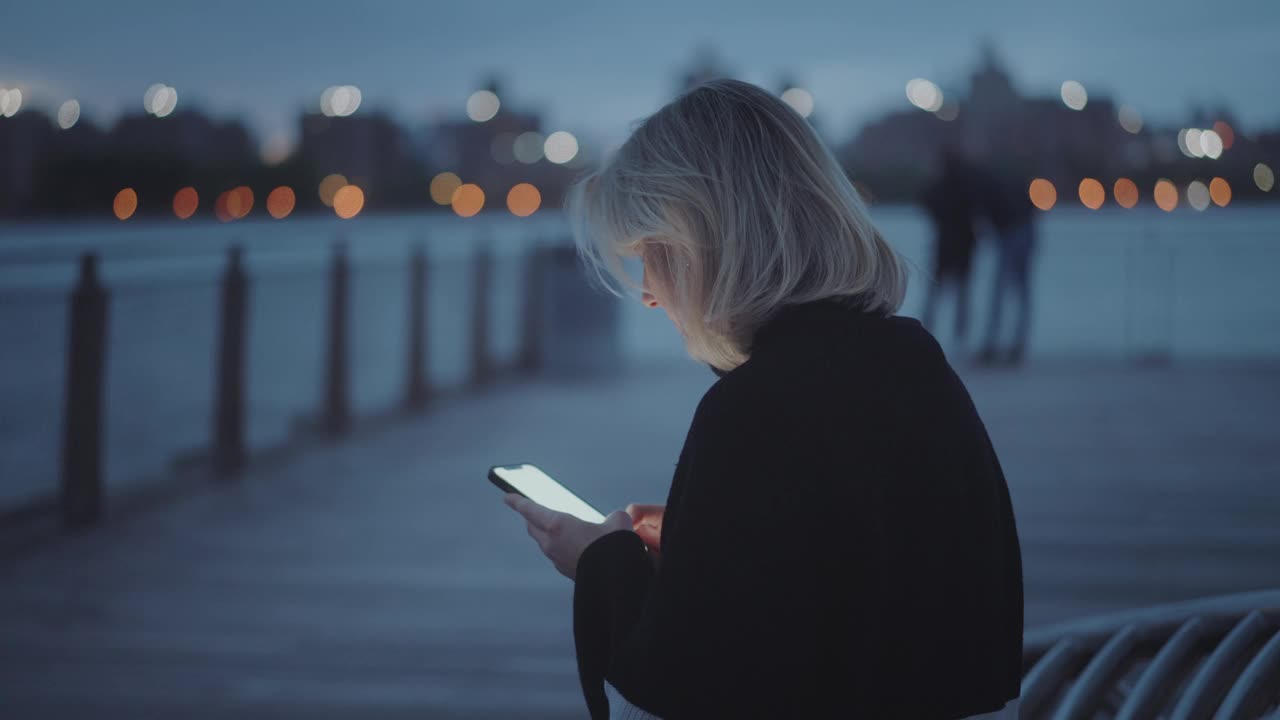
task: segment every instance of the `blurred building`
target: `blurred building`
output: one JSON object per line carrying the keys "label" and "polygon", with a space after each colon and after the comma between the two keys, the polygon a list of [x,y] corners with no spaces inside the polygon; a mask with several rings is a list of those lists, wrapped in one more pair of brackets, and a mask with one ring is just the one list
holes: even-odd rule
{"label": "blurred building", "polygon": [[581,148],[570,162],[556,164],[546,158],[545,144],[550,130],[545,128],[540,114],[514,108],[496,80],[490,80],[483,89],[497,98],[497,112],[460,119],[446,119],[435,124],[429,132],[428,155],[431,167],[457,174],[464,183],[476,184],[485,192],[487,208],[501,207],[511,187],[521,183],[531,183],[541,194],[543,207],[559,207],[568,185],[586,164]]}
{"label": "blurred building", "polygon": [[[1059,187],[1073,189],[1084,178],[1096,178],[1108,185],[1118,177],[1128,177],[1147,188],[1164,176],[1180,183],[1222,175],[1248,177],[1254,163],[1274,155],[1260,140],[1231,131],[1236,121],[1226,109],[1193,112],[1189,127],[1218,128],[1233,136],[1235,148],[1212,160],[1179,149],[1179,129],[1145,126],[1137,114],[1122,122],[1122,115],[1136,110],[1119,108],[1111,99],[1097,94],[1073,99],[1074,108],[1062,97],[1027,97],[1018,91],[1013,77],[990,45],[983,47],[978,64],[962,92],[947,93],[942,106],[932,113],[915,107],[891,113],[867,125],[836,152],[853,177],[881,200],[913,200],[933,171],[942,146],[953,145],[974,160],[996,170],[1023,176],[1045,177]],[[1257,197],[1263,193],[1249,183],[1238,183],[1239,197]]]}
{"label": "blurred building", "polygon": [[0,117],[0,214],[11,215],[29,211],[36,203],[36,176],[42,160],[49,148],[55,129],[46,116],[26,110],[11,117]]}
{"label": "blurred building", "polygon": [[143,114],[126,115],[117,122],[107,139],[117,153],[126,158],[146,158],[163,155],[174,166],[191,169],[204,169],[252,164],[255,159],[253,142],[247,129],[238,121],[217,121],[195,109],[183,109],[165,117]]}
{"label": "blurred building", "polygon": [[935,113],[913,108],[895,112],[865,126],[838,154],[855,178],[872,187],[876,195],[888,199],[913,199],[934,169],[943,145],[955,146],[971,158],[990,167],[1023,174],[1034,174],[1067,183],[1085,176],[1113,177],[1126,171],[1132,152],[1126,152],[1128,144],[1142,142],[1119,125],[1115,107],[1107,98],[1091,97],[1082,109],[1073,110],[1057,98],[1029,98],[1022,95],[994,48],[988,45],[982,48],[979,62],[962,92],[950,93]]}
{"label": "blurred building", "polygon": [[[376,111],[341,117],[308,112],[299,119],[300,141],[291,161],[303,177],[301,184],[314,188],[324,176],[335,173],[341,174],[364,191],[366,208],[396,207],[412,204],[422,205],[427,200],[427,174],[417,156],[407,133],[386,113]],[[308,205],[318,197],[312,193],[301,193]]]}

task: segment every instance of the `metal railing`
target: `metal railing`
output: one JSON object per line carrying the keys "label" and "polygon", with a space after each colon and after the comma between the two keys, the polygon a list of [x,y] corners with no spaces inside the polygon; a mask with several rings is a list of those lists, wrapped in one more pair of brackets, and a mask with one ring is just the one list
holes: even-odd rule
{"label": "metal railing", "polygon": [[[109,356],[123,348],[113,347],[110,329],[114,291],[102,280],[98,254],[88,251],[80,257],[78,274],[67,305],[67,338],[60,436],[60,457],[49,457],[49,464],[59,466],[57,487],[12,507],[0,508],[0,524],[36,514],[57,514],[66,528],[81,528],[101,521],[106,494],[118,491],[104,483],[104,453],[110,416],[106,411]],[[548,316],[548,273],[558,256],[561,266],[574,261],[572,249],[561,242],[537,240],[515,257],[522,286],[514,308],[515,352],[497,358],[493,337],[495,256],[488,244],[481,241],[470,255],[466,297],[451,297],[451,306],[466,307],[465,376],[456,391],[478,390],[502,379],[530,373],[543,366]],[[186,467],[199,466],[209,477],[235,477],[253,458],[247,425],[254,406],[251,401],[249,328],[255,275],[247,268],[246,253],[238,246],[229,246],[216,288],[213,347],[213,382],[207,445],[174,459]],[[347,435],[362,418],[353,404],[353,330],[359,330],[352,317],[352,265],[345,242],[334,244],[325,271],[326,306],[313,309],[324,314],[320,393],[314,410],[294,419],[291,434],[320,439],[334,439]],[[443,394],[452,392],[433,379],[428,357],[432,338],[428,287],[433,263],[420,245],[387,270],[406,273],[404,311],[404,371],[396,401],[374,414],[385,416],[422,412]],[[134,401],[129,413],[147,413],[145,404]],[[149,299],[157,304],[176,299]],[[166,391],[158,381],[154,392]]]}

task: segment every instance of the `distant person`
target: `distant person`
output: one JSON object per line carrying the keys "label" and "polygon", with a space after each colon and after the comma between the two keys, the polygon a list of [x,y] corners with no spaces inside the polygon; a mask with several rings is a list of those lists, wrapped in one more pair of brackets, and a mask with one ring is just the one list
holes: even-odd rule
{"label": "distant person", "polygon": [[[1031,310],[1030,272],[1035,243],[1034,210],[1028,194],[1025,177],[993,173],[983,185],[983,208],[994,232],[998,254],[986,339],[978,357],[979,363],[992,364],[1003,360],[1010,364],[1019,364],[1025,356],[1030,328]],[[1011,344],[1002,352],[1000,348],[1002,312],[1005,298],[1011,291],[1018,302],[1018,314]]]}
{"label": "distant person", "polygon": [[[580,679],[592,718],[1016,718],[1021,675],[1023,600],[1019,543],[1008,490],[995,452],[970,397],[931,335],[914,319],[895,316],[906,289],[905,264],[877,231],[847,176],[807,122],[779,98],[749,83],[717,79],[695,87],[650,116],[603,166],[573,187],[568,204],[581,254],[601,276],[637,289],[644,305],[663,308],[685,338],[688,352],[720,375],[695,411],[664,506],[632,505],[595,525],[511,495],[505,501],[526,519],[529,533],[559,571],[576,581],[572,614]],[[626,275],[619,256],[638,256],[644,269],[639,287]]]}
{"label": "distant person", "polygon": [[962,344],[967,334],[969,311],[969,283],[972,257],[976,243],[974,223],[977,210],[972,190],[974,175],[957,149],[946,146],[940,156],[940,170],[936,179],[926,187],[921,200],[933,223],[935,239],[934,250],[933,277],[927,288],[923,322],[927,328],[934,330],[934,319],[939,298],[943,289],[953,287],[956,298],[954,335]]}

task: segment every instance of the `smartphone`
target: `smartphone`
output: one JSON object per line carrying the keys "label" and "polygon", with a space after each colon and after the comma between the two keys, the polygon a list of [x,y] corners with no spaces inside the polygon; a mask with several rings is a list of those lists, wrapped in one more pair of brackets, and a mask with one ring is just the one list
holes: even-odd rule
{"label": "smartphone", "polygon": [[528,463],[509,465],[502,465],[491,467],[488,474],[489,479],[502,490],[519,494],[539,504],[554,510],[567,513],[589,522],[602,523],[606,516],[577,496],[536,466]]}

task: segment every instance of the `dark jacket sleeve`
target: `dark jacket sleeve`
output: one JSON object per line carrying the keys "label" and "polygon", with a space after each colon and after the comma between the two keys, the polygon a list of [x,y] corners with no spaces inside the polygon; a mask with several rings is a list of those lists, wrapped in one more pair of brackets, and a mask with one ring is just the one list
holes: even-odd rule
{"label": "dark jacket sleeve", "polygon": [[804,493],[787,492],[786,476],[801,467],[789,455],[797,448],[777,448],[777,419],[754,402],[741,402],[717,385],[702,399],[691,426],[664,520],[661,567],[655,570],[638,535],[623,530],[600,538],[584,551],[577,568],[574,607],[574,625],[580,675],[593,719],[608,717],[602,682],[607,678],[630,702],[664,718],[767,715],[795,710],[794,696],[807,690],[793,679],[813,674],[787,671],[789,662],[811,662],[819,653],[818,610],[804,605],[819,596],[807,514],[812,510]]}

